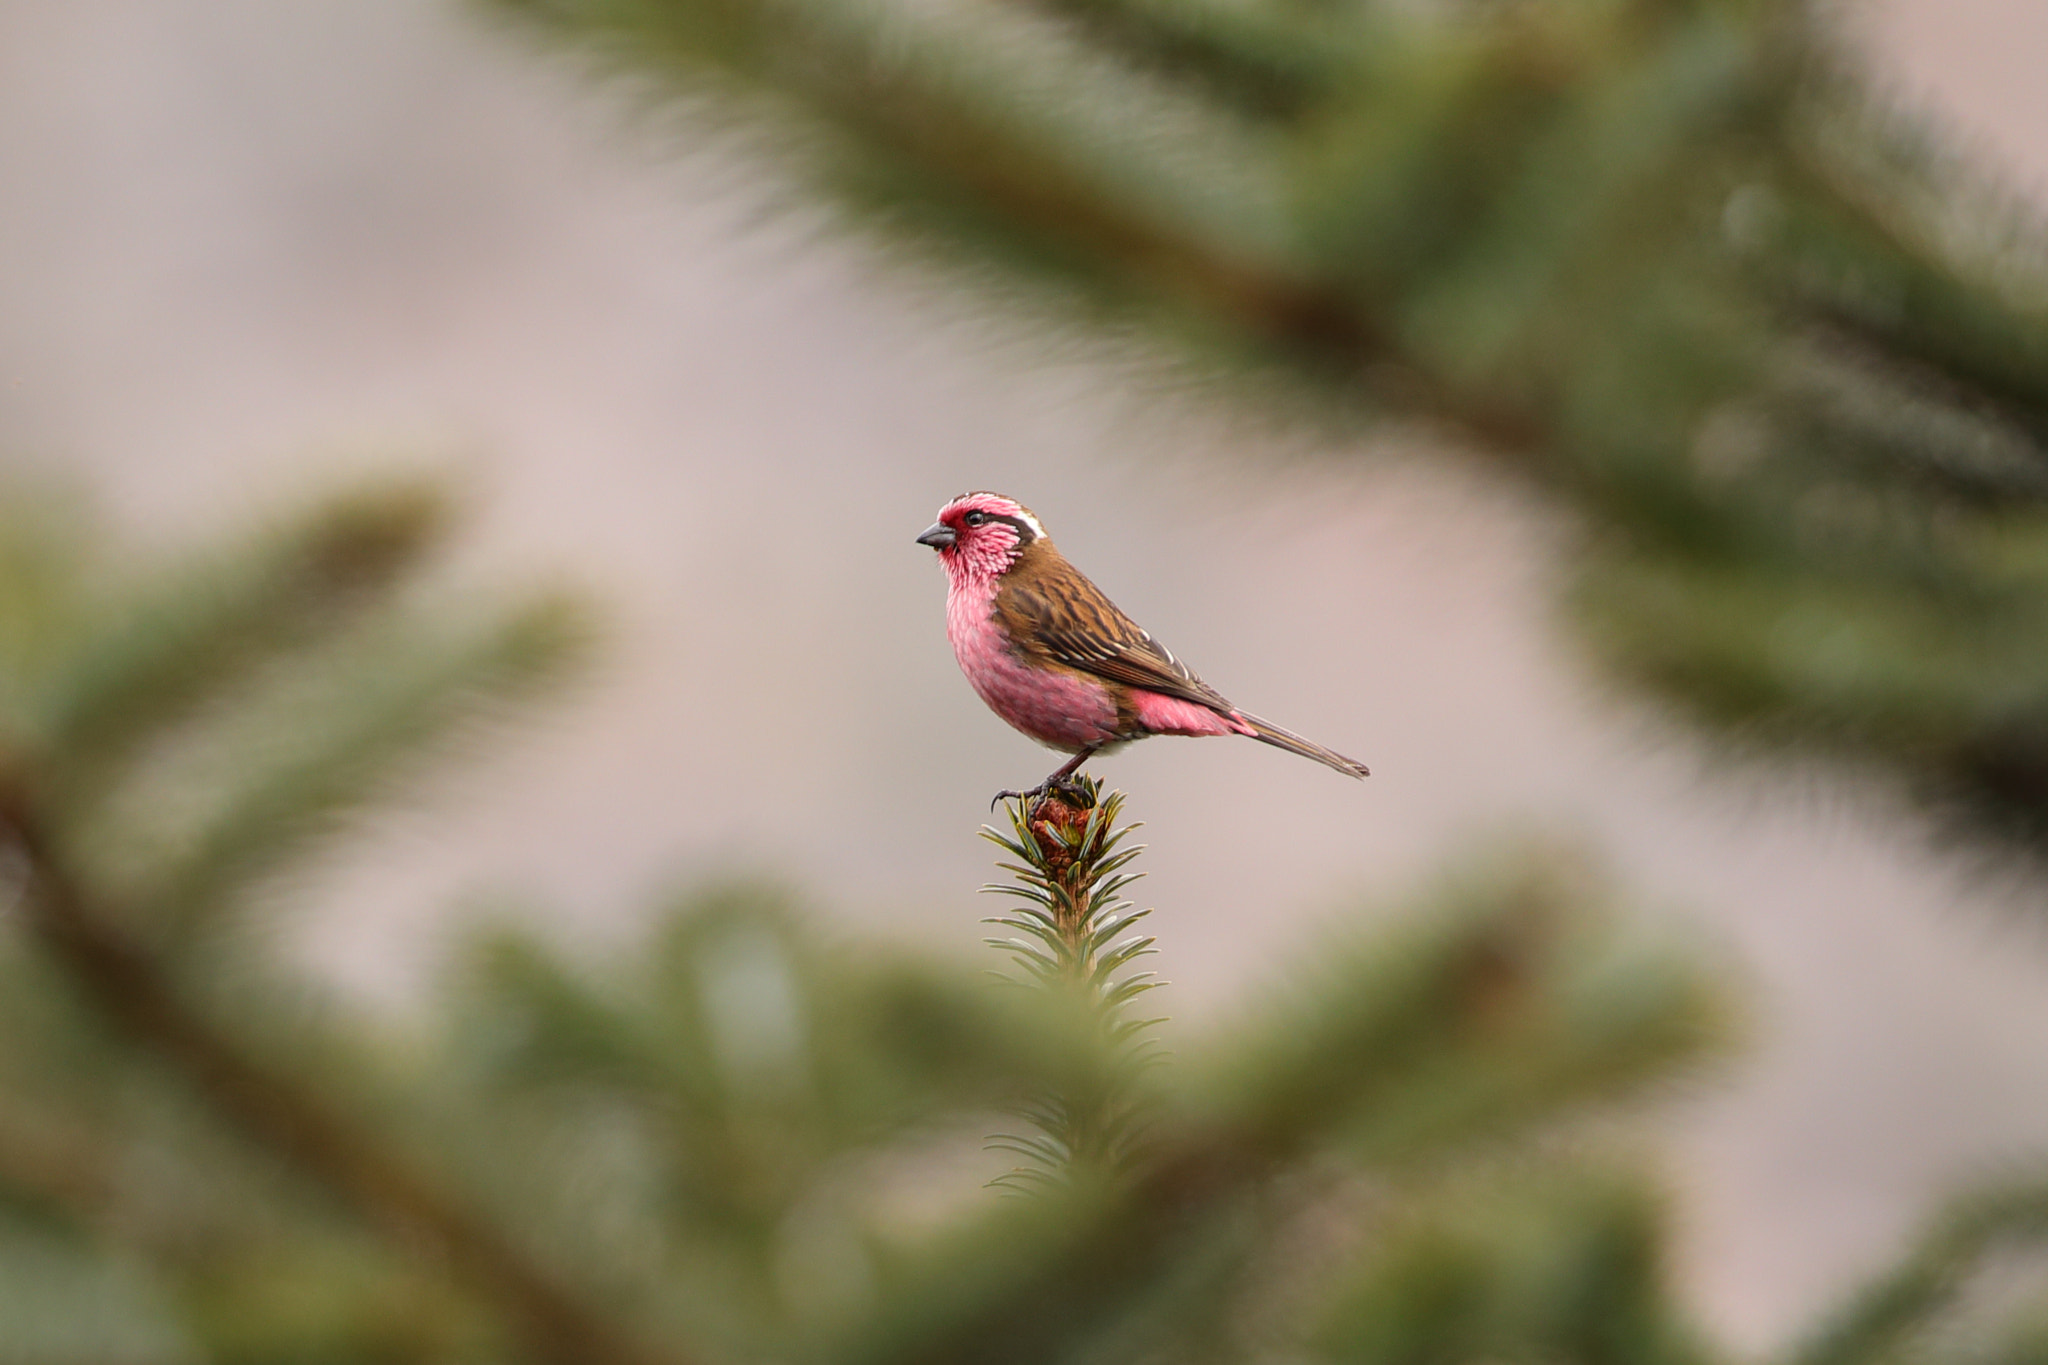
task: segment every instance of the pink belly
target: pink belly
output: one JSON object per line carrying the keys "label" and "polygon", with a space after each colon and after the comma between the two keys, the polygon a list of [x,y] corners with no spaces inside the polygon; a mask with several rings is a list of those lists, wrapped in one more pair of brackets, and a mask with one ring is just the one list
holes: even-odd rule
{"label": "pink belly", "polygon": [[1071,753],[1117,741],[1117,710],[1103,682],[1065,669],[1029,667],[1016,658],[993,619],[991,598],[978,601],[957,592],[948,602],[948,634],[963,673],[986,704],[1010,725],[1043,744]]}

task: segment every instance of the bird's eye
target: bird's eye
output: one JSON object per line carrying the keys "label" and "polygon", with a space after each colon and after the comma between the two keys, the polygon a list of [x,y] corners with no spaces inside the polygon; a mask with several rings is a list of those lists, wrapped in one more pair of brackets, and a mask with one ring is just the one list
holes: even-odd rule
{"label": "bird's eye", "polygon": [[988,514],[979,510],[974,510],[966,513],[963,517],[963,524],[970,526],[981,526],[989,520]]}

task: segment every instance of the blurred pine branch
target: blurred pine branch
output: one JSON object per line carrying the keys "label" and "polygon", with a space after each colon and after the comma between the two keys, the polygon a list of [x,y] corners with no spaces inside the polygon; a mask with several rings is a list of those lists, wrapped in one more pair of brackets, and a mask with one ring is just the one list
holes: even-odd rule
{"label": "blurred pine branch", "polygon": [[[283,1040],[259,1026],[259,1001],[243,995],[229,1010],[167,946],[198,922],[218,918],[251,878],[284,866],[342,828],[347,811],[384,787],[450,726],[517,699],[562,670],[582,633],[566,604],[544,602],[493,611],[470,641],[411,632],[401,649],[369,647],[412,615],[400,589],[441,530],[438,497],[400,486],[328,503],[291,528],[197,568],[153,576],[99,609],[74,612],[65,638],[17,655],[17,698],[0,761],[0,835],[14,858],[23,928],[95,1023],[235,1137],[262,1150],[408,1255],[444,1261],[456,1279],[497,1302],[536,1355],[550,1360],[658,1361],[530,1254],[334,1094],[291,1073]],[[107,1187],[97,1159],[62,1154],[35,1130],[80,1124],[82,1115],[39,1122],[30,1109],[18,1122],[11,1166],[54,1206],[94,1219]],[[141,840],[116,817],[128,786],[211,812],[184,846]],[[15,620],[51,622],[53,614],[21,608],[55,582],[25,545],[6,588]],[[211,781],[159,786],[154,770],[179,752],[217,750],[239,740],[229,758],[197,766]],[[317,706],[265,707],[313,682],[347,684]],[[270,724],[261,737],[235,733],[234,718],[254,714]],[[141,854],[147,867],[120,879],[98,870]]]}
{"label": "blurred pine branch", "polygon": [[2048,850],[2048,583],[2048,237],[2039,218],[1873,90],[1825,4],[1787,0],[1538,0],[1534,3],[1079,0],[495,0],[725,129],[739,123],[825,200],[886,243],[959,266],[1003,306],[1144,335],[1214,377],[1251,381],[1295,417],[1386,416],[1440,428],[1553,493],[1583,526],[1571,616],[1615,675],[1673,701],[1740,747],[1838,754],[1895,777],[1961,834],[2016,849]]}
{"label": "blurred pine branch", "polygon": [[[1628,1122],[1724,1056],[1733,1028],[1726,993],[1700,950],[1647,933],[1572,859],[1514,850],[1314,945],[1312,956],[1227,1026],[1177,1043],[1168,1066],[1130,1002],[1146,988],[1120,797],[1098,792],[1011,812],[1016,938],[999,942],[1044,989],[1004,990],[913,955],[836,941],[783,892],[747,883],[707,888],[660,909],[645,940],[606,960],[568,954],[525,932],[476,933],[421,1026],[403,1037],[334,1001],[314,1010],[271,936],[242,935],[225,955],[219,928],[259,914],[367,808],[418,780],[422,763],[560,676],[583,633],[560,601],[441,602],[417,580],[440,525],[417,490],[373,492],[187,567],[120,573],[82,539],[0,517],[0,647],[11,661],[0,718],[0,844],[11,907],[0,919],[0,1362],[480,1365],[485,1361],[924,1362],[1495,1362],[1702,1365],[1722,1357],[1670,1290],[1668,1217]],[[2024,1181],[1959,1202],[1901,1263],[1832,1315],[1789,1365],[1882,1365],[1954,1346],[1972,1360],[2020,1360],[2041,1339],[2032,1318],[1976,1291],[2044,1226],[2038,1187]],[[993,1111],[1039,1116],[1031,1200],[993,1199],[976,1137]]]}
{"label": "blurred pine branch", "polygon": [[[269,936],[225,933],[266,910],[372,806],[561,674],[584,632],[560,601],[439,604],[418,580],[444,520],[429,495],[400,487],[318,507],[290,527],[181,565],[122,573],[76,536],[44,538],[25,517],[0,540],[0,647],[11,661],[0,728],[0,831],[14,904],[0,932],[0,1360],[162,1363],[825,1360],[830,1362],[1267,1357],[1306,1349],[1338,1306],[1372,1299],[1378,1220],[1330,1219],[1350,1201],[1428,1214],[1447,1175],[1536,1159],[1577,1189],[1554,1136],[1714,1054],[1726,1030],[1715,987],[1685,958],[1619,935],[1585,884],[1525,869],[1421,907],[1408,932],[1322,953],[1298,992],[1163,1070],[1130,1001],[1145,989],[1119,798],[1014,816],[1024,963],[1061,989],[994,991],[953,969],[831,941],[785,896],[751,885],[709,889],[663,914],[650,938],[613,963],[574,962],[529,936],[493,930],[474,941],[426,1029],[395,1050],[384,1025],[308,996]],[[1039,1106],[1060,1174],[1028,1201],[991,1200],[973,1134],[990,1112]],[[1645,1270],[1649,1318],[1672,1311]]]}

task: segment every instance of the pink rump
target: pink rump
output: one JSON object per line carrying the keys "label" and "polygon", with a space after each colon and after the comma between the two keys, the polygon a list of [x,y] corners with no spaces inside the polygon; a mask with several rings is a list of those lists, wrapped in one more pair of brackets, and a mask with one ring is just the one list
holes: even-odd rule
{"label": "pink rump", "polygon": [[1131,695],[1138,722],[1150,733],[1189,736],[1207,736],[1255,733],[1250,725],[1234,715],[1226,717],[1204,706],[1142,689],[1133,689]]}

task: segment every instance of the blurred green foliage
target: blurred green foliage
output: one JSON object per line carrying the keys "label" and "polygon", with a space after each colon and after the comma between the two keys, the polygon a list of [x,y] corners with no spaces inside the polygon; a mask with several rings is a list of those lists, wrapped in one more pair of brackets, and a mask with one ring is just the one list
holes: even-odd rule
{"label": "blurred green foliage", "polygon": [[[416,1027],[361,1016],[294,973],[270,933],[301,880],[365,817],[561,678],[587,632],[572,602],[450,599],[422,576],[447,520],[432,492],[382,487],[200,557],[137,573],[43,503],[11,502],[0,529],[0,1365],[717,1362],[1358,1362],[1362,1365],[1691,1365],[1727,1355],[1672,1296],[1665,1202],[1630,1121],[1726,1055],[1733,1014],[1711,954],[1651,935],[1571,859],[1509,850],[1326,942],[1228,1026],[1152,1051],[1137,1017],[1115,802],[1063,846],[1073,877],[1020,825],[1020,962],[1046,989],[997,989],[949,965],[840,941],[773,887],[712,886],[657,908],[643,943],[592,961],[510,928],[478,932]],[[502,0],[723,123],[743,122],[885,240],[941,257],[1019,306],[1146,337],[1312,421],[1371,415],[1436,427],[1554,493],[1580,523],[1573,616],[1612,667],[1759,749],[1819,748],[1893,774],[1967,833],[2031,850],[2048,822],[2044,253],[2034,224],[1867,91],[1814,8],[1762,0],[960,0]],[[2048,1229],[2048,1184],[2021,1179],[1938,1210],[1918,1244],[1787,1353],[1787,1365],[2038,1359],[2043,1342],[2024,1261]],[[1043,1134],[988,1153],[984,1136],[1022,1114]],[[1017,1146],[1048,1177],[993,1192]]]}
{"label": "blurred green foliage", "polygon": [[[420,578],[445,519],[434,497],[385,488],[317,507],[297,523],[185,563],[123,573],[91,555],[88,534],[24,518],[0,541],[0,639],[8,682],[0,798],[10,909],[0,923],[0,1362],[588,1362],[1372,1358],[1587,1340],[1668,1356],[1694,1340],[1663,1282],[1658,1201],[1619,1141],[1591,1120],[1641,1104],[1720,1054],[1728,1009],[1696,952],[1628,930],[1600,887],[1567,864],[1518,856],[1423,898],[1395,929],[1324,947],[1277,998],[1161,1065],[1121,1006],[1138,995],[1119,797],[1068,833],[1062,872],[1030,880],[1044,850],[1013,842],[1030,910],[1070,895],[1089,913],[1082,990],[1001,988],[964,968],[836,942],[784,894],[748,884],[703,889],[654,914],[646,939],[612,960],[572,959],[527,932],[479,931],[421,1024],[403,1031],[318,996],[267,933],[292,886],[374,805],[560,676],[585,632],[562,600],[441,600]],[[1006,1113],[1076,1115],[1082,1095],[1143,1116],[1142,1140],[1037,1149],[1048,1178],[1008,1200],[986,1188],[1009,1159],[982,1146]]]}
{"label": "blurred green foliage", "polygon": [[[475,930],[422,1019],[405,1029],[320,996],[267,933],[299,880],[372,808],[560,678],[585,633],[574,605],[555,599],[450,600],[421,579],[446,522],[437,498],[405,488],[372,490],[189,562],[124,573],[94,557],[80,528],[25,517],[0,533],[0,651],[5,658],[0,830],[10,908],[0,920],[0,1362],[269,1365],[279,1362],[689,1362],[1506,1361],[1686,1365],[1718,1354],[1671,1294],[1664,1204],[1628,1120],[1721,1062],[1734,1029],[1712,954],[1646,932],[1577,861],[1535,850],[1502,850],[1360,931],[1337,931],[1223,1028],[1155,1047],[1151,1021],[1126,1011],[1146,987],[1120,796],[1063,816],[1013,810],[1014,937],[991,940],[1025,970],[1005,988],[946,959],[840,943],[784,892],[747,883],[703,888],[655,910],[644,939],[610,958],[572,957],[528,931]],[[2038,1327],[1969,1287],[2048,1226],[2040,1187],[2016,1186],[1959,1203],[1904,1262],[1825,1322],[1792,1365],[1887,1362],[1933,1338],[2000,1358],[2031,1349]],[[1043,1136],[987,1144],[1022,1114]]]}
{"label": "blurred green foliage", "polygon": [[1612,675],[1678,704],[1736,750],[1831,754],[1910,791],[1955,834],[2031,855],[2048,843],[2048,239],[2036,218],[1874,91],[1817,0],[698,0],[494,0],[723,132],[733,129],[886,246],[942,263],[1010,311],[1087,323],[1263,393],[1287,420],[1388,419],[1423,427],[1551,492],[1579,526],[1569,614]]}

